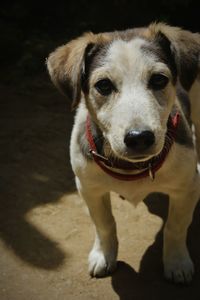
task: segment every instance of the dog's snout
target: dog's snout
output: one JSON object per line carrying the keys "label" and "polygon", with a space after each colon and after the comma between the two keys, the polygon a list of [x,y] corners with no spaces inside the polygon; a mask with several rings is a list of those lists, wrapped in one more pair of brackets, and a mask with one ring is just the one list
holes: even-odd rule
{"label": "dog's snout", "polygon": [[153,145],[155,141],[155,137],[153,132],[148,130],[140,131],[142,130],[131,130],[125,135],[124,142],[128,148],[132,148],[132,150],[137,151],[144,151],[148,149],[149,147]]}

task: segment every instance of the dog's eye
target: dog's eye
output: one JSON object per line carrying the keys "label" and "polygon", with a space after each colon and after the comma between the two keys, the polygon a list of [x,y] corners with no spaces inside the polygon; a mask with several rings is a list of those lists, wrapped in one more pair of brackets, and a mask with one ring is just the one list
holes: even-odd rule
{"label": "dog's eye", "polygon": [[167,84],[169,82],[169,78],[166,76],[162,74],[153,74],[150,79],[149,84],[150,88],[151,88],[155,90],[160,90],[164,88]]}
{"label": "dog's eye", "polygon": [[96,90],[97,90],[101,95],[106,96],[110,95],[115,89],[116,91],[116,89],[113,84],[109,79],[102,79],[98,81],[95,85]]}

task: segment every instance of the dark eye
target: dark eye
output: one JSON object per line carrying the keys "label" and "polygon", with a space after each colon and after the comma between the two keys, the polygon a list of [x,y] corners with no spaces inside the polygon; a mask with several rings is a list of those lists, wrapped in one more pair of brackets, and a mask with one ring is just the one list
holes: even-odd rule
{"label": "dark eye", "polygon": [[116,90],[116,89],[113,84],[109,79],[102,79],[98,81],[95,85],[96,90],[101,94],[101,95],[106,96],[110,95],[112,92]]}
{"label": "dark eye", "polygon": [[151,88],[155,90],[160,90],[164,88],[167,84],[169,82],[169,78],[166,76],[162,74],[153,74],[150,79],[149,84],[150,88]]}

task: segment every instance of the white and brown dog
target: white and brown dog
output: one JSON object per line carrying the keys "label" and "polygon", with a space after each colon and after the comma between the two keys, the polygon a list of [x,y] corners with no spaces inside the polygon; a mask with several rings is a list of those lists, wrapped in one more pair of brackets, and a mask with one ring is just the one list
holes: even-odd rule
{"label": "white and brown dog", "polygon": [[[115,270],[118,248],[118,244],[115,221],[112,214],[109,193],[114,191],[121,195],[129,201],[136,204],[152,192],[161,192],[169,195],[170,202],[168,217],[164,231],[164,245],[163,256],[165,277],[176,282],[190,282],[194,272],[194,267],[186,246],[187,229],[192,219],[193,212],[200,195],[200,178],[197,168],[198,154],[200,158],[200,98],[200,77],[199,73],[200,65],[200,35],[186,31],[160,23],[155,23],[146,28],[140,28],[119,32],[96,34],[88,33],[59,48],[49,56],[47,63],[49,72],[54,84],[72,100],[74,107],[78,107],[72,134],[70,151],[72,168],[76,176],[76,184],[79,192],[86,202],[92,219],[96,228],[96,236],[94,244],[89,256],[89,270],[91,275],[98,277],[106,275]],[[195,129],[195,140],[193,142],[192,123]]]}

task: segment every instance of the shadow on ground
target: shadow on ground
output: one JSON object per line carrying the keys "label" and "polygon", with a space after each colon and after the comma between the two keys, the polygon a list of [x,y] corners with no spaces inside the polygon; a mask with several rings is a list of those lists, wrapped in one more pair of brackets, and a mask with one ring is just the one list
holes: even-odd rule
{"label": "shadow on ground", "polygon": [[37,267],[47,269],[54,269],[61,265],[66,255],[53,240],[51,240],[26,220],[26,214],[30,212],[34,207],[55,202],[64,194],[72,192],[75,189],[73,176],[69,161],[69,155],[68,151],[72,120],[72,117],[66,107],[67,104],[65,99],[59,96],[53,88],[44,89],[41,84],[35,87],[35,93],[27,87],[25,90],[10,91],[9,88],[1,88],[0,92],[1,96],[0,111],[0,125],[2,129],[0,135],[0,163],[1,167],[0,182],[1,197],[0,202],[0,227],[1,237],[8,248],[13,250],[15,254],[28,263]]}
{"label": "shadow on ground", "polygon": [[[149,299],[158,300],[166,300],[170,299],[174,300],[183,299],[199,299],[200,266],[200,241],[197,239],[200,226],[200,203],[196,209],[194,214],[194,218],[189,230],[188,241],[189,249],[197,271],[196,272],[195,277],[191,285],[187,286],[177,285],[168,282],[163,278],[162,259],[163,227],[158,233],[153,244],[148,248],[143,257],[140,265],[140,269],[138,273],[129,265],[123,261],[119,261],[117,270],[112,277],[112,286],[114,290],[118,295],[120,300],[151,300]],[[164,197],[163,201],[159,201],[159,195],[147,198],[145,202],[150,212],[159,216],[165,221],[167,216],[168,202],[167,197]]]}

